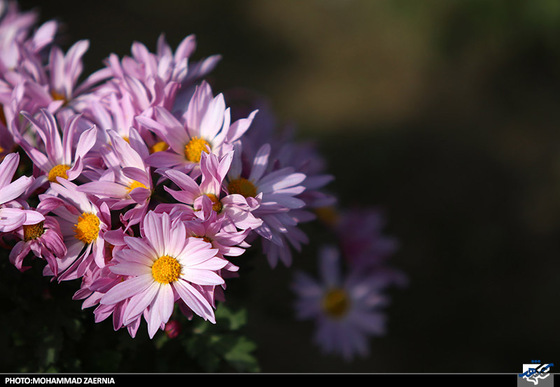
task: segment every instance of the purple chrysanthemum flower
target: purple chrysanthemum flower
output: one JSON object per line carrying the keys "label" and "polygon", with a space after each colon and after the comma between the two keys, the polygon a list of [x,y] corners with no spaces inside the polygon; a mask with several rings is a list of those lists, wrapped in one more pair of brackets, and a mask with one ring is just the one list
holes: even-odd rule
{"label": "purple chrysanthemum flower", "polygon": [[[263,222],[251,214],[258,208],[260,201],[260,196],[252,197],[245,197],[237,193],[228,194],[223,188],[224,180],[230,168],[233,154],[229,153],[220,158],[213,154],[202,154],[200,167],[201,175],[200,184],[187,174],[173,169],[168,170],[163,174],[180,188],[179,192],[164,186],[164,188],[176,201],[189,205],[193,210],[195,215],[201,219],[208,219],[212,213],[217,213],[219,219],[226,218],[223,227],[234,226],[231,230],[239,229],[243,230],[259,228]],[[173,207],[174,203],[169,203],[166,207]]]}
{"label": "purple chrysanthemum flower", "polygon": [[[269,167],[269,158],[271,151],[271,147],[268,143],[260,147],[254,156],[247,164],[243,165],[242,156],[243,155],[241,142],[236,142],[234,157],[227,179],[226,188],[229,194],[238,194],[246,198],[259,197],[261,198],[259,207],[253,212],[254,216],[263,221],[262,225],[254,230],[256,234],[263,238],[266,256],[271,267],[275,267],[280,259],[287,266],[291,265],[292,256],[287,241],[294,242],[291,244],[297,247],[308,240],[297,227],[299,220],[298,211],[305,206],[305,202],[297,197],[306,189],[302,184],[307,175],[295,171],[291,166],[273,170]],[[272,243],[276,246],[265,246]]]}
{"label": "purple chrysanthemum flower", "polygon": [[89,91],[109,77],[110,72],[104,68],[89,75],[82,83],[78,84],[83,68],[82,58],[89,47],[89,41],[82,40],[73,44],[65,55],[59,46],[52,46],[46,64],[42,58],[36,55],[27,55],[22,62],[20,72],[25,78],[27,91],[32,98],[38,101],[42,107],[57,113],[59,120],[80,112],[80,98],[84,96],[89,99]]}
{"label": "purple chrysanthemum flower", "polygon": [[123,321],[125,325],[143,315],[147,322],[149,336],[153,337],[158,329],[162,329],[171,316],[176,299],[182,300],[189,308],[204,319],[215,323],[213,308],[206,295],[200,292],[201,286],[219,286],[225,282],[217,273],[227,265],[228,261],[217,256],[218,250],[200,238],[186,237],[187,233],[184,223],[179,220],[173,221],[167,213],[158,214],[150,210],[144,219],[141,230],[142,234],[141,238],[124,237],[128,248],[116,252],[110,270],[116,274],[130,277],[107,291],[100,301],[101,305],[112,305],[128,299],[128,304],[124,310]]}
{"label": "purple chrysanthemum flower", "polygon": [[[58,177],[57,184],[52,184],[49,193],[39,195],[40,205],[47,210],[53,213],[58,221],[68,253],[62,257],[57,257],[58,280],[70,280],[82,277],[92,265],[102,268],[106,263],[104,251],[105,245],[103,234],[111,226],[110,213],[106,203],[97,204],[93,197],[77,190],[78,186],[68,180]],[[55,274],[46,270],[45,275],[53,275]]]}
{"label": "purple chrysanthemum flower", "polygon": [[49,269],[55,276],[58,275],[58,268],[56,258],[65,256],[67,251],[60,229],[59,225],[55,218],[47,215],[47,212],[38,208],[39,215],[44,216],[44,220],[34,224],[25,224],[15,232],[19,240],[13,247],[9,255],[10,262],[22,272],[30,267],[23,266],[23,261],[31,252],[35,257],[45,259],[49,267]]}
{"label": "purple chrysanthemum flower", "polygon": [[359,270],[353,270],[343,273],[338,249],[331,247],[324,247],[320,253],[320,280],[315,279],[302,272],[296,272],[292,288],[298,298],[295,305],[297,318],[304,320],[310,319],[315,321],[316,327],[314,338],[315,343],[326,353],[332,353],[339,354],[347,360],[351,360],[356,355],[364,356],[368,354],[368,337],[383,335],[385,331],[385,317],[380,308],[387,304],[387,298],[380,293],[386,284],[382,276],[365,275]]}
{"label": "purple chrysanthemum flower", "polygon": [[185,112],[178,118],[165,109],[158,107],[154,107],[153,118],[142,116],[137,117],[137,121],[148,129],[153,131],[169,148],[165,151],[153,153],[146,162],[156,168],[167,169],[181,169],[188,173],[192,171],[197,173],[202,153],[213,153],[220,157],[233,149],[233,143],[241,137],[249,127],[257,111],[252,112],[249,116],[231,123],[230,111],[226,106],[223,95],[213,96],[211,86],[206,82],[202,82],[196,89]]}
{"label": "purple chrysanthemum flower", "polygon": [[38,183],[56,183],[58,177],[71,181],[79,177],[84,167],[83,158],[96,143],[96,128],[94,127],[85,130],[80,133],[79,128],[81,115],[73,115],[65,125],[61,135],[57,121],[54,115],[48,111],[43,109],[41,113],[41,120],[37,120],[26,112],[22,112],[32,125],[41,141],[39,144],[31,144],[22,136],[18,136],[17,141],[28,155],[36,169],[42,172],[41,176],[37,177]]}
{"label": "purple chrysanthemum flower", "polygon": [[71,46],[66,54],[57,46],[52,46],[46,70],[47,79],[43,82],[49,83],[50,93],[54,100],[60,100],[66,103],[72,104],[74,99],[88,90],[93,86],[109,77],[109,71],[102,69],[92,74],[82,83],[78,84],[79,77],[81,76],[83,69],[82,57],[89,48],[89,40],[79,40]]}
{"label": "purple chrysanthemum flower", "polygon": [[[107,131],[110,140],[110,145],[99,149],[106,168],[96,172],[100,175],[93,180],[79,186],[78,190],[94,195],[108,204],[111,210],[121,210],[128,206],[134,205],[124,213],[123,219],[129,225],[134,225],[140,222],[147,210],[153,189],[150,167],[145,164],[144,160],[148,154],[148,149],[136,131],[132,127],[129,132],[130,136],[127,142],[115,132],[111,130]],[[91,177],[86,170],[85,174]]]}

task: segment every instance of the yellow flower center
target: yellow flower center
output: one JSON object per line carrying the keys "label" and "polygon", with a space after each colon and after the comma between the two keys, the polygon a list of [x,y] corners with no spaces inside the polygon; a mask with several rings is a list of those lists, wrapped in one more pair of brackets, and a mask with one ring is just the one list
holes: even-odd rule
{"label": "yellow flower center", "polygon": [[181,266],[177,259],[166,255],[165,255],[158,258],[153,264],[151,269],[154,280],[160,283],[164,284],[168,284],[175,281],[180,277],[181,271]]}
{"label": "yellow flower center", "polygon": [[128,193],[130,193],[133,189],[138,188],[147,188],[144,184],[137,181],[133,180],[131,184],[129,185],[128,189]]}
{"label": "yellow flower center", "polygon": [[340,318],[345,314],[348,309],[350,303],[348,297],[347,293],[341,289],[336,288],[328,291],[323,298],[322,303],[323,310],[330,316],[336,318]]}
{"label": "yellow flower center", "polygon": [[28,241],[36,239],[43,235],[44,231],[44,221],[42,221],[38,223],[33,225],[23,225],[23,227],[24,241]]}
{"label": "yellow flower center", "polygon": [[91,243],[98,237],[100,229],[100,221],[98,217],[94,214],[90,213],[84,213],[78,218],[78,222],[74,226],[75,238],[87,244]]}
{"label": "yellow flower center", "polygon": [[219,213],[222,210],[223,206],[221,202],[218,197],[214,194],[205,194],[206,196],[210,198],[213,204],[212,208],[215,212]]}
{"label": "yellow flower center", "polygon": [[64,101],[65,105],[67,101],[67,100],[66,96],[62,93],[60,93],[54,90],[52,90],[50,94],[53,99],[59,101]]}
{"label": "yellow flower center", "polygon": [[160,141],[156,143],[150,148],[150,153],[154,153],[167,150],[169,147],[169,146],[166,142],[162,141]]}
{"label": "yellow flower center", "polygon": [[228,192],[231,194],[239,194],[245,197],[255,197],[257,194],[257,189],[253,183],[247,179],[241,177],[236,179],[231,180],[228,185]]}
{"label": "yellow flower center", "polygon": [[207,146],[211,146],[208,142],[203,139],[197,137],[193,137],[185,147],[185,155],[187,159],[192,162],[196,163],[200,162],[201,158],[201,153],[204,152],[208,153]]}
{"label": "yellow flower center", "polygon": [[57,182],[56,178],[59,177],[66,179],[68,179],[67,172],[71,167],[68,165],[64,164],[60,164],[55,166],[49,171],[48,176],[48,180],[51,182]]}

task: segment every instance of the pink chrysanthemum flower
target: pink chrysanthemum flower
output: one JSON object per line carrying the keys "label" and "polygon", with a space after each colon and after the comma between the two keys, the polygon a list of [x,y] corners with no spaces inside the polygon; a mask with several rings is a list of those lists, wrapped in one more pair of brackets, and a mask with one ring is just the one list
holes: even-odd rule
{"label": "pink chrysanthemum flower", "polygon": [[[92,127],[80,133],[79,128],[81,115],[75,115],[67,122],[61,135],[57,121],[53,114],[43,109],[41,113],[42,120],[37,120],[26,112],[22,113],[31,123],[42,143],[38,145],[29,143],[23,136],[19,136],[17,140],[37,169],[43,172],[37,179],[41,183],[57,183],[58,177],[71,181],[79,177],[84,167],[83,160],[85,156],[96,143],[96,128]],[[39,145],[43,150],[38,149]]]}
{"label": "pink chrysanthemum flower", "polygon": [[[52,184],[50,193],[39,195],[42,206],[54,214],[59,223],[64,242],[67,248],[67,255],[57,258],[58,280],[70,280],[82,277],[92,264],[102,269],[106,264],[104,251],[105,245],[103,234],[110,226],[110,211],[105,203],[96,204],[93,197],[89,197],[84,193],[77,190],[78,186],[68,180],[58,177],[57,184]],[[47,271],[45,275],[55,275]]]}
{"label": "pink chrysanthemum flower", "polygon": [[[280,261],[289,266],[293,258],[292,250],[300,252],[303,245],[309,242],[307,235],[301,230],[301,224],[316,219],[315,211],[323,207],[332,205],[336,201],[335,197],[324,191],[325,186],[333,180],[333,176],[325,173],[325,164],[312,143],[306,142],[299,142],[294,140],[294,126],[280,128],[267,100],[244,90],[237,90],[233,95],[233,99],[240,103],[233,113],[235,117],[258,107],[259,113],[253,121],[251,128],[242,139],[242,149],[238,149],[237,165],[243,164],[238,160],[256,160],[258,152],[262,150],[268,144],[272,144],[268,156],[266,174],[288,169],[306,176],[298,185],[298,189],[302,192],[289,194],[297,204],[297,209],[293,205],[287,206],[283,210],[269,211],[264,211],[266,204],[254,214],[261,218],[265,225],[260,231],[265,231],[269,237],[264,236],[261,240],[263,250],[272,266]],[[244,164],[242,170],[245,174],[249,173],[248,165]]]}
{"label": "pink chrysanthemum flower", "polygon": [[[245,197],[237,193],[227,194],[222,187],[231,164],[233,154],[230,152],[219,159],[216,155],[204,153],[201,157],[201,180],[200,184],[187,174],[176,170],[166,170],[165,175],[181,189],[177,191],[164,186],[164,188],[176,200],[191,206],[196,216],[201,219],[206,219],[213,213],[218,214],[218,218],[226,218],[225,226],[234,225],[233,230],[239,229],[243,230],[259,228],[263,222],[251,214],[258,208],[260,201],[260,194],[253,197]],[[171,207],[175,204],[167,204]]]}
{"label": "pink chrysanthemum flower", "polygon": [[15,153],[11,153],[6,156],[0,164],[0,232],[4,233],[13,231],[24,225],[31,225],[45,220],[42,214],[35,211],[24,209],[22,205],[16,201],[31,187],[34,182],[34,177],[22,176],[12,182],[12,179],[18,167],[20,158],[19,154]]}
{"label": "pink chrysanthemum flower", "polygon": [[247,118],[240,119],[230,124],[230,110],[226,107],[223,95],[213,96],[211,86],[206,82],[202,82],[196,89],[185,112],[178,119],[167,110],[159,107],[154,108],[153,119],[145,116],[137,116],[137,121],[148,129],[153,131],[169,148],[165,151],[152,153],[146,162],[156,168],[167,169],[173,168],[183,170],[188,173],[193,171],[197,174],[202,153],[213,153],[220,157],[233,149],[233,143],[241,137],[249,127],[257,111],[252,112]]}
{"label": "pink chrysanthemum flower", "polygon": [[89,42],[84,39],[73,44],[65,55],[58,46],[52,46],[50,52],[47,63],[35,55],[29,55],[25,57],[21,65],[22,69],[21,73],[26,75],[29,90],[37,99],[41,100],[43,107],[51,106],[60,118],[75,114],[80,110],[80,96],[84,94],[86,99],[90,98],[87,92],[110,76],[110,71],[104,68],[89,75],[82,83],[78,84],[83,68],[82,58],[89,46]]}
{"label": "pink chrysanthemum flower", "polygon": [[218,250],[200,238],[186,237],[187,232],[183,223],[178,220],[173,222],[167,213],[158,214],[151,211],[146,214],[142,226],[142,238],[124,237],[128,248],[115,252],[114,264],[109,267],[113,273],[130,277],[107,291],[100,301],[101,305],[109,305],[128,300],[128,304],[125,309],[123,319],[125,325],[143,315],[147,322],[149,336],[153,337],[158,330],[163,328],[171,316],[175,302],[178,298],[200,317],[215,323],[213,308],[206,296],[200,292],[201,286],[219,286],[225,281],[216,273],[226,266],[228,261],[217,256]]}
{"label": "pink chrysanthemum flower", "polygon": [[137,132],[132,127],[129,132],[131,136],[127,142],[115,132],[111,130],[107,131],[111,146],[99,148],[107,169],[98,173],[102,173],[98,178],[79,186],[77,190],[95,195],[108,204],[111,210],[121,210],[133,204],[133,208],[127,209],[123,216],[128,225],[134,225],[140,222],[147,210],[153,188],[150,167],[143,162],[148,153],[147,148]]}
{"label": "pink chrysanthemum flower", "polygon": [[356,355],[365,356],[369,353],[368,342],[369,337],[383,335],[385,331],[385,317],[380,308],[387,304],[387,298],[380,293],[386,284],[382,276],[365,275],[359,270],[351,270],[346,273],[342,272],[340,257],[337,249],[333,247],[325,247],[320,253],[320,280],[315,279],[302,272],[296,272],[292,287],[298,298],[295,305],[297,318],[306,320],[310,319],[315,321],[316,325],[314,340],[319,347],[326,353],[338,354],[347,360],[351,360]]}
{"label": "pink chrysanthemum flower", "polygon": [[39,215],[44,216],[44,220],[34,224],[25,224],[15,232],[19,240],[13,247],[9,255],[10,262],[21,271],[23,271],[29,268],[22,265],[24,260],[31,252],[35,257],[45,259],[49,267],[49,269],[55,276],[58,275],[58,268],[56,258],[65,257],[67,250],[60,229],[59,225],[55,218],[47,215],[47,212],[38,208]]}
{"label": "pink chrysanthemum flower", "polygon": [[306,178],[305,174],[297,172],[291,167],[286,167],[274,170],[269,167],[269,157],[271,153],[271,147],[268,143],[260,147],[249,163],[244,166],[242,162],[242,143],[237,141],[232,165],[228,174],[226,185],[229,194],[239,194],[246,198],[261,196],[260,206],[252,213],[264,223],[253,231],[265,240],[265,245],[267,240],[278,247],[267,246],[265,252],[271,267],[275,267],[280,259],[287,266],[291,265],[292,256],[290,252],[290,247],[286,241],[291,240],[296,247],[308,240],[299,230],[297,226],[300,220],[296,215],[296,210],[300,210],[305,206],[305,202],[297,197],[306,190],[303,183]]}

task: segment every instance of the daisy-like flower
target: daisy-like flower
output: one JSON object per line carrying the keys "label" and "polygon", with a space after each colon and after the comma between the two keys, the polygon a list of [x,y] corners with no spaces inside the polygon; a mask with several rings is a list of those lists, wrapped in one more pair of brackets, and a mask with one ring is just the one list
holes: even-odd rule
{"label": "daisy-like flower", "polygon": [[14,232],[17,236],[19,240],[14,246],[10,252],[9,257],[11,263],[22,272],[30,267],[23,267],[23,261],[31,252],[34,257],[45,259],[51,272],[56,276],[58,273],[58,267],[56,262],[56,258],[65,257],[67,250],[63,240],[59,225],[55,218],[47,215],[47,212],[38,207],[38,212],[37,217],[43,216],[44,220],[34,224],[25,224],[19,229]]}
{"label": "daisy-like flower", "polygon": [[[251,214],[259,207],[261,196],[245,197],[237,193],[227,194],[222,187],[231,164],[233,155],[231,151],[219,159],[216,155],[203,153],[201,163],[201,180],[200,184],[187,174],[176,170],[167,170],[164,175],[177,185],[181,190],[177,191],[164,186],[164,188],[175,200],[188,205],[193,209],[196,216],[201,219],[207,219],[213,213],[217,213],[219,219],[226,218],[228,222],[224,222],[224,226],[228,226],[228,223],[236,227],[230,230],[239,229],[243,230],[259,228],[263,222]],[[172,207],[174,203],[166,205]]]}
{"label": "daisy-like flower", "polygon": [[169,148],[165,151],[153,153],[146,159],[147,163],[157,168],[168,169],[172,168],[197,173],[202,153],[213,153],[220,157],[233,149],[233,143],[241,137],[248,129],[257,111],[253,111],[249,116],[231,123],[230,110],[226,107],[223,93],[214,97],[209,83],[203,81],[197,88],[189,102],[188,107],[179,119],[165,109],[156,106],[153,110],[153,118],[142,116],[137,117],[137,121],[148,129],[153,131]]}
{"label": "daisy-like flower", "polygon": [[[104,267],[106,263],[104,251],[105,245],[103,237],[104,232],[110,228],[110,214],[109,209],[105,203],[97,204],[93,197],[89,197],[84,193],[77,190],[78,186],[68,180],[58,177],[57,184],[52,184],[50,193],[38,195],[43,207],[56,215],[67,250],[66,256],[57,258],[58,280],[70,280],[82,277],[92,264],[100,268]],[[54,273],[45,272],[49,275],[54,275]]]}
{"label": "daisy-like flower", "polygon": [[110,146],[99,148],[107,168],[99,178],[79,186],[78,190],[95,195],[108,204],[111,210],[120,210],[130,205],[135,205],[126,211],[123,218],[130,226],[139,223],[147,210],[153,188],[150,169],[143,161],[148,154],[148,150],[138,133],[131,127],[129,141],[127,142],[115,132],[111,130],[107,131],[109,137],[111,141]]}
{"label": "daisy-like flower", "polygon": [[263,224],[253,231],[265,240],[269,241],[278,247],[267,246],[265,252],[271,267],[275,267],[280,259],[287,266],[291,266],[291,258],[290,247],[285,241],[287,236],[297,247],[301,243],[306,242],[306,237],[299,232],[297,225],[300,220],[295,211],[301,209],[305,206],[305,202],[297,197],[305,190],[304,182],[306,175],[295,171],[291,166],[273,170],[269,166],[269,158],[271,151],[271,147],[268,143],[260,147],[252,159],[252,163],[244,167],[242,161],[242,142],[236,142],[234,157],[225,185],[229,194],[238,194],[246,198],[261,197],[260,206],[253,212],[254,216],[262,220]]}
{"label": "daisy-like flower", "polygon": [[36,168],[44,173],[37,178],[41,184],[46,182],[57,183],[58,177],[71,181],[79,177],[84,167],[83,158],[96,143],[96,128],[92,127],[80,133],[79,127],[81,115],[74,115],[68,120],[61,135],[55,116],[47,110],[41,109],[41,120],[37,120],[28,113],[22,112],[35,130],[42,141],[43,151],[36,146],[31,144],[21,135],[16,139],[33,163]]}
{"label": "daisy-like flower", "polygon": [[[27,71],[31,73],[34,79],[37,84],[47,88],[50,95],[53,101],[60,101],[62,106],[75,104],[76,99],[110,76],[110,71],[105,68],[98,70],[87,77],[82,83],[78,84],[79,77],[81,76],[83,69],[82,57],[89,48],[89,40],[80,40],[73,44],[65,55],[59,46],[52,46],[46,66],[39,62],[32,62],[27,65]],[[67,109],[69,114],[77,113],[73,110]],[[32,68],[34,64],[36,68]]]}
{"label": "daisy-like flower", "polygon": [[128,248],[115,252],[114,264],[109,267],[113,273],[130,277],[109,290],[100,300],[101,305],[109,305],[128,300],[123,317],[125,326],[143,315],[147,322],[149,336],[153,337],[158,329],[162,329],[171,317],[176,299],[180,299],[195,313],[206,320],[215,323],[213,308],[207,297],[200,290],[202,286],[220,286],[225,282],[217,273],[227,265],[228,261],[217,256],[218,250],[212,248],[211,244],[200,238],[186,237],[187,233],[184,223],[178,220],[173,222],[167,213],[158,214],[150,210],[146,215],[142,224],[142,238],[124,237]]}
{"label": "daisy-like flower", "polygon": [[355,355],[364,356],[369,352],[368,341],[371,336],[377,336],[385,334],[385,315],[381,310],[387,303],[387,298],[381,294],[385,283],[382,277],[370,275],[365,275],[359,270],[351,270],[343,274],[339,253],[335,247],[330,246],[323,248],[320,254],[320,280],[315,279],[302,272],[296,272],[292,288],[298,298],[295,305],[297,318],[304,320],[314,320],[316,324],[314,339],[315,343],[326,353],[332,353],[340,355],[347,360],[351,360]]}
{"label": "daisy-like flower", "polygon": [[20,158],[19,153],[10,153],[4,158],[0,164],[0,233],[11,232],[24,225],[30,225],[38,223],[45,220],[42,214],[32,210],[28,210],[23,208],[22,204],[17,201],[31,186],[35,182],[33,177],[22,176],[12,182],[12,179],[18,167]]}

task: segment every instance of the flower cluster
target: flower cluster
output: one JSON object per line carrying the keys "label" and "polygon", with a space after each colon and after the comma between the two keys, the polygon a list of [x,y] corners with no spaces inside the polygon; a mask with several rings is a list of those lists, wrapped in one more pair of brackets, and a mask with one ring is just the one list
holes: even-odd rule
{"label": "flower cluster", "polygon": [[[0,1],[0,209],[0,236],[4,245],[12,247],[8,258],[20,271],[27,269],[26,262],[34,257],[46,261],[43,274],[57,281],[79,280],[80,286],[73,298],[82,302],[84,308],[93,308],[96,323],[111,318],[115,330],[125,327],[133,338],[144,319],[151,337],[165,329],[176,306],[190,319],[195,315],[214,323],[216,302],[225,299],[225,279],[237,275],[238,268],[231,260],[258,244],[271,267],[292,265],[292,254],[309,241],[300,226],[314,219],[318,209],[335,204],[335,197],[324,190],[333,177],[325,173],[321,156],[312,146],[296,141],[290,132],[278,132],[269,110],[260,100],[234,107],[222,93],[215,93],[206,78],[221,58],[217,55],[194,62],[191,57],[197,46],[194,36],[187,36],[174,51],[160,35],[155,53],[139,42],[132,43],[130,56],[109,55],[100,70],[84,77],[82,60],[90,42],[78,41],[65,52],[55,42],[58,24],[53,20],[36,27],[36,13],[20,11],[15,2]],[[358,236],[368,238],[363,228]]]}

